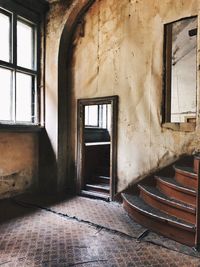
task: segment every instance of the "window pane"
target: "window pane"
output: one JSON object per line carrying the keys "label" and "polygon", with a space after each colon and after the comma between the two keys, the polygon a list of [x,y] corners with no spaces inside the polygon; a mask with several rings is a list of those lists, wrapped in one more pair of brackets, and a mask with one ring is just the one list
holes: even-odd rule
{"label": "window pane", "polygon": [[112,116],[111,118],[111,113],[112,109],[111,104],[108,105],[107,116],[107,124],[108,122],[107,128],[110,133],[111,129],[111,122],[112,124],[111,120]]}
{"label": "window pane", "polygon": [[98,127],[98,105],[92,105],[88,106],[85,106],[85,125],[89,126]]}
{"label": "window pane", "polygon": [[88,125],[89,123],[89,106],[85,106],[85,125]]}
{"label": "window pane", "polygon": [[20,73],[17,73],[16,78],[16,121],[25,122],[31,122],[32,120],[32,76]]}
{"label": "window pane", "polygon": [[1,38],[0,49],[0,60],[6,61],[9,62],[10,60],[10,17],[1,13],[0,14],[0,34]]}
{"label": "window pane", "polygon": [[12,71],[0,68],[0,107],[0,120],[11,120],[11,113],[12,93]]}
{"label": "window pane", "polygon": [[98,126],[98,106],[96,105],[91,105],[93,106],[89,106],[89,125],[94,126]]}
{"label": "window pane", "polygon": [[105,128],[106,130],[107,126],[107,106],[109,106],[105,104],[103,105],[102,106],[102,110],[103,108],[102,115],[102,128]]}
{"label": "window pane", "polygon": [[35,48],[34,41],[34,27],[31,26],[25,23],[18,20],[17,25],[17,65],[23,67],[31,69],[33,69],[35,64],[34,59],[34,52]]}

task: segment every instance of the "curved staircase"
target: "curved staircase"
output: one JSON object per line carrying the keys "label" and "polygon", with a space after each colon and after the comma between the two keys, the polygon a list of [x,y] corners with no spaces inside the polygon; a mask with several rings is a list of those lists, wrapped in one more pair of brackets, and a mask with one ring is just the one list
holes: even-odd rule
{"label": "curved staircase", "polygon": [[200,226],[200,214],[199,210],[200,206],[199,181],[199,172],[200,156],[199,154],[192,157],[185,157],[174,165],[172,170],[171,166],[170,166],[152,177],[148,177],[141,182],[135,185],[132,191],[128,193],[122,193],[123,202],[123,206],[130,216],[136,221],[147,228],[186,245],[198,248],[199,247],[200,233],[199,234]]}

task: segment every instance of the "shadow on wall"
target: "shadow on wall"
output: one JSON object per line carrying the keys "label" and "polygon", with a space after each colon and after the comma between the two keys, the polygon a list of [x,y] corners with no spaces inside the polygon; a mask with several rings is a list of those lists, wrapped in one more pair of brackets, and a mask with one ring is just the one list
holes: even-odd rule
{"label": "shadow on wall", "polygon": [[55,154],[52,147],[50,140],[47,133],[45,129],[43,129],[40,134],[39,143],[39,190],[40,192],[49,194],[54,193],[57,191],[57,164]]}

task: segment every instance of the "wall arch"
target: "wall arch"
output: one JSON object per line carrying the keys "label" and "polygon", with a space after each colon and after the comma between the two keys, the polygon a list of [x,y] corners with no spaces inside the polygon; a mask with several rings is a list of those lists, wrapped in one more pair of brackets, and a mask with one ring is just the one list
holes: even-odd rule
{"label": "wall arch", "polygon": [[95,1],[96,0],[80,0],[74,7],[68,18],[66,22],[61,36],[59,48],[58,63],[58,159],[58,176],[57,187],[58,191],[63,191],[63,189],[67,187],[70,192],[74,189],[75,181],[74,182],[75,172],[75,164],[70,154],[70,138],[69,134],[70,122],[70,109],[71,105],[70,101],[71,89],[70,68],[70,64],[72,48],[72,44],[73,36],[76,30],[78,24],[85,14]]}

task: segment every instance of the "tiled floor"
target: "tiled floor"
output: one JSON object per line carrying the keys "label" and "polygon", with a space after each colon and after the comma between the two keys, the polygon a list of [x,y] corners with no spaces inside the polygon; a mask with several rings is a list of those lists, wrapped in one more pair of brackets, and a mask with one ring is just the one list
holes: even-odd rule
{"label": "tiled floor", "polygon": [[[144,240],[138,243],[136,237],[146,230],[130,220],[119,204],[105,202],[78,197],[60,201],[52,198],[46,199],[30,197],[17,198],[17,203],[10,200],[4,201],[0,201],[0,266],[69,266],[104,267],[125,266],[164,266],[200,266],[200,258],[189,256],[173,250],[162,247],[169,240],[165,239],[156,240],[159,238],[154,234],[150,234],[147,238],[151,241],[160,241],[162,246],[155,245]],[[41,209],[24,203],[31,203],[37,206],[44,207]]]}

